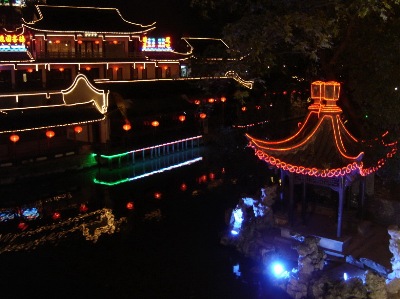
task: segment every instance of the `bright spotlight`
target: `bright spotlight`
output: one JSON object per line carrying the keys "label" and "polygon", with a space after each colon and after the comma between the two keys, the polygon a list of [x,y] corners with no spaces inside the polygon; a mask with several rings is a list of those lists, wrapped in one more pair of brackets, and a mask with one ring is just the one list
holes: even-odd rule
{"label": "bright spotlight", "polygon": [[348,279],[348,274],[346,273],[343,274],[343,278],[346,282]]}
{"label": "bright spotlight", "polygon": [[279,263],[275,263],[275,265],[274,263],[272,267],[273,273],[276,277],[277,277],[281,276],[284,271],[284,269],[283,265]]}
{"label": "bright spotlight", "polygon": [[234,235],[238,235],[238,232],[235,230],[231,230],[231,234]]}

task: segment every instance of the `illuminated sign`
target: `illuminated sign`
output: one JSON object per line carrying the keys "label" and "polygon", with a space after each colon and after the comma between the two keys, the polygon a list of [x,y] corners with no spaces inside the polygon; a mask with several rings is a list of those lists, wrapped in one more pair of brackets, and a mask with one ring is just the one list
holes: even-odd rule
{"label": "illuminated sign", "polygon": [[24,36],[20,35],[0,34],[0,51],[3,52],[25,52],[26,48],[25,44],[26,40]]}
{"label": "illuminated sign", "polygon": [[160,38],[153,38],[144,36],[142,42],[142,51],[172,51],[171,44],[171,39],[170,37]]}

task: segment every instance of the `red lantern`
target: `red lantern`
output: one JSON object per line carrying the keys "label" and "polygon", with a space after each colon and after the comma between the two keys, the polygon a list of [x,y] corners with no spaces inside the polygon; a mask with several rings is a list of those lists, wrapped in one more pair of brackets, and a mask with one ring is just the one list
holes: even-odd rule
{"label": "red lantern", "polygon": [[84,203],[82,203],[79,208],[79,211],[82,213],[87,212],[88,208],[86,204]]}
{"label": "red lantern", "polygon": [[11,141],[15,143],[19,141],[20,137],[18,135],[14,134],[10,136],[10,141]]}
{"label": "red lantern", "polygon": [[59,68],[59,71],[62,72],[64,71],[64,68]]}
{"label": "red lantern", "polygon": [[214,103],[215,102],[214,98],[209,98],[208,101],[210,103]]}
{"label": "red lantern", "polygon": [[27,72],[32,73],[33,71],[33,69],[32,68],[28,68],[27,71]]}
{"label": "red lantern", "polygon": [[85,69],[86,71],[90,71],[91,69],[91,67],[86,67]]}
{"label": "red lantern", "polygon": [[221,99],[220,99],[222,103],[226,102],[226,97],[221,97]]}
{"label": "red lantern", "polygon": [[244,106],[240,109],[244,112],[247,110],[247,107]]}
{"label": "red lantern", "polygon": [[131,129],[131,125],[129,123],[125,123],[127,124],[124,124],[122,128],[124,129],[122,130],[129,131]]}
{"label": "red lantern", "polygon": [[186,117],[185,115],[180,115],[179,118],[180,121],[183,122],[185,121]]}
{"label": "red lantern", "polygon": [[202,119],[205,119],[207,115],[204,113],[200,113],[199,117]]}
{"label": "red lantern", "polygon": [[157,199],[161,199],[162,195],[160,192],[155,192],[154,194],[154,198]]}
{"label": "red lantern", "polygon": [[151,125],[154,127],[158,127],[159,126],[159,122],[155,120],[156,121],[152,121]]}
{"label": "red lantern", "polygon": [[82,40],[78,40],[78,44],[82,44]]}
{"label": "red lantern", "polygon": [[56,220],[60,218],[61,216],[61,214],[57,212],[55,212],[54,214],[53,212],[52,219],[55,220]]}
{"label": "red lantern", "polygon": [[78,134],[82,132],[83,128],[80,126],[75,126],[74,128],[74,132]]}
{"label": "red lantern", "polygon": [[99,44],[100,43],[97,39],[95,42],[95,44]]}
{"label": "red lantern", "polygon": [[26,223],[22,222],[21,221],[18,225],[18,228],[23,231],[28,228],[28,225]]}
{"label": "red lantern", "polygon": [[200,100],[196,100],[193,102],[197,105],[200,105],[201,101],[200,103]]}
{"label": "red lantern", "polygon": [[46,136],[49,138],[51,138],[55,136],[55,132],[51,130],[47,130],[49,131],[46,131]]}
{"label": "red lantern", "polygon": [[56,44],[60,44],[60,40],[56,40],[55,42]]}
{"label": "red lantern", "polygon": [[187,189],[187,185],[184,183],[182,183],[180,187],[181,192],[182,191],[186,191]]}
{"label": "red lantern", "polygon": [[126,204],[126,208],[129,210],[133,210],[134,208],[134,203],[133,202],[129,202]]}

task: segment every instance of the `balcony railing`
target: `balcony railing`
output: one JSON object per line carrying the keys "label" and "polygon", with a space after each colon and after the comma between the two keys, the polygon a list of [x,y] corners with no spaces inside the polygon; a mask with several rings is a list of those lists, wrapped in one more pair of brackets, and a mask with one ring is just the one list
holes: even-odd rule
{"label": "balcony railing", "polygon": [[77,61],[82,60],[80,61],[86,60],[84,61],[93,60],[142,60],[146,57],[140,52],[113,53],[99,52],[82,53],[76,52],[38,52],[34,54],[35,60],[72,60]]}

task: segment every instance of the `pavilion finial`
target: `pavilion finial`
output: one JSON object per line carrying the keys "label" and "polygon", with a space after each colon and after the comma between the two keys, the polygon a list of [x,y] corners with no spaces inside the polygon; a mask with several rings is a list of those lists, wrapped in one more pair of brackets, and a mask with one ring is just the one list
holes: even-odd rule
{"label": "pavilion finial", "polygon": [[310,110],[314,111],[319,111],[321,107],[320,108],[323,99],[324,99],[325,90],[324,87],[325,82],[321,81],[315,81],[311,83],[311,98],[313,101],[313,103],[307,108]]}
{"label": "pavilion finial", "polygon": [[335,81],[326,81],[328,82],[320,81],[314,81],[311,85],[311,98],[314,102],[307,108],[312,111],[316,111],[324,113],[340,113],[342,112],[341,108],[337,106],[336,102],[338,101],[340,92],[340,83]]}
{"label": "pavilion finial", "polygon": [[321,107],[321,112],[324,113],[341,113],[342,109],[336,105],[339,98],[340,90],[340,83],[335,81],[327,81],[329,82],[325,82],[324,87],[325,92],[324,93],[324,103]]}

